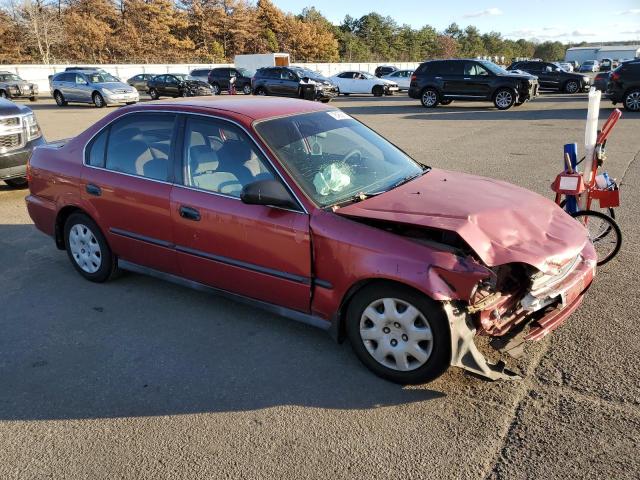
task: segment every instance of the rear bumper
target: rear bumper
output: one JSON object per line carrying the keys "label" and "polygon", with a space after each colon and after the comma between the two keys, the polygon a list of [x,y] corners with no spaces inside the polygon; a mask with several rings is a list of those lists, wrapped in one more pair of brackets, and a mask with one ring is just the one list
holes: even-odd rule
{"label": "rear bumper", "polygon": [[55,202],[43,198],[36,195],[30,194],[25,199],[28,212],[36,227],[44,233],[50,236],[54,236],[55,230],[55,221],[57,210]]}

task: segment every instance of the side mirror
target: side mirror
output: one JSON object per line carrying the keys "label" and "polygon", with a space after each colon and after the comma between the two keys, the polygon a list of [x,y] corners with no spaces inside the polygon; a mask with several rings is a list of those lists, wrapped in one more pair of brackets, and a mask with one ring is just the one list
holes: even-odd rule
{"label": "side mirror", "polygon": [[256,181],[248,184],[243,187],[240,197],[242,202],[247,204],[264,205],[295,209],[298,207],[287,190],[280,181],[272,179],[265,179]]}

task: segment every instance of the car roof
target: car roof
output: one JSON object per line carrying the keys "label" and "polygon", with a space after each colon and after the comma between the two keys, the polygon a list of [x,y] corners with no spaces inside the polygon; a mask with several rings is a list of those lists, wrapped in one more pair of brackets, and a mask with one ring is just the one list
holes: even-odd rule
{"label": "car roof", "polygon": [[189,110],[196,109],[201,111],[206,110],[212,112],[223,111],[241,115],[254,121],[296,114],[336,110],[334,107],[330,107],[322,103],[298,99],[281,97],[243,96],[230,96],[188,97],[150,102],[138,105],[142,110],[146,105],[150,107],[159,105],[168,106],[179,111],[181,107],[185,107]]}

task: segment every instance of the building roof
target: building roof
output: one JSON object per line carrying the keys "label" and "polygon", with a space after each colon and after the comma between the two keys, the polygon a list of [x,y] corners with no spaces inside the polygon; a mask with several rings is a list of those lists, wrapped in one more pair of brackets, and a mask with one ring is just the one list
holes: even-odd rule
{"label": "building roof", "polygon": [[612,46],[599,46],[577,47],[571,47],[567,49],[567,51],[582,50],[588,50],[607,51],[630,50],[636,50],[640,49],[640,45],[614,45]]}

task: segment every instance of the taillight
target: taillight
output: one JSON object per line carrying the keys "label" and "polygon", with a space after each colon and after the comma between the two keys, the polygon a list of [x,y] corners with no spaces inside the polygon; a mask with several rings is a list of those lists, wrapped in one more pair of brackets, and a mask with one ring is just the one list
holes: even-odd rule
{"label": "taillight", "polygon": [[412,74],[411,78],[410,79],[411,83],[412,82],[417,80],[417,76],[416,74]]}
{"label": "taillight", "polygon": [[620,73],[618,72],[612,72],[610,76],[610,80],[613,81],[618,81],[620,78]]}

